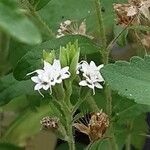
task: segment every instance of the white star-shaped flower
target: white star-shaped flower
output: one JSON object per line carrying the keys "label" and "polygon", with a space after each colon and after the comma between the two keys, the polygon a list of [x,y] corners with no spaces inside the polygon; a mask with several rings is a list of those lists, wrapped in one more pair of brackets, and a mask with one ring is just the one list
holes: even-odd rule
{"label": "white star-shaped flower", "polygon": [[46,90],[50,89],[50,93],[52,93],[52,86],[56,86],[54,85],[58,83],[59,84],[65,79],[66,79],[70,77],[69,67],[67,66],[63,68],[61,68],[61,66],[60,61],[55,59],[52,65],[49,63],[45,61],[44,60],[44,64],[43,69],[39,69],[27,74],[28,75],[30,75],[34,73],[37,73],[37,75],[32,77],[31,78],[32,81],[36,83],[36,84],[34,88],[34,90],[38,90],[41,95],[43,96],[41,92],[39,91],[42,89]]}
{"label": "white star-shaped flower", "polygon": [[97,67],[93,61],[89,62],[91,63],[89,64],[85,61],[81,61],[81,63],[79,63],[78,68],[77,73],[82,72],[82,74],[84,78],[84,80],[83,80],[78,84],[81,86],[87,86],[93,90],[93,94],[95,94],[95,87],[101,89],[103,88],[100,83],[101,82],[105,81],[104,80],[100,72],[100,70],[103,66],[103,64],[98,66]]}

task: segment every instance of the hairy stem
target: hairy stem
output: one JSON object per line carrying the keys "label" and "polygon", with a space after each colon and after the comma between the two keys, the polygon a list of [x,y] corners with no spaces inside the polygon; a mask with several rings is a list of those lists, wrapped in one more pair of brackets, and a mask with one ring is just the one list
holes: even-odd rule
{"label": "hairy stem", "polygon": [[96,13],[99,27],[99,34],[100,40],[99,38],[100,42],[100,46],[101,45],[100,49],[100,53],[103,57],[103,62],[105,62],[106,57],[104,56],[106,52],[105,53],[107,44],[106,34],[104,26],[102,14],[100,1],[99,0],[95,0]]}
{"label": "hairy stem", "polygon": [[67,118],[67,123],[68,121],[67,125],[68,124],[67,130],[68,128],[68,140],[69,150],[75,150],[75,146],[74,135],[73,130],[72,121],[73,119],[71,114],[69,114]]}
{"label": "hairy stem", "polygon": [[44,21],[35,9],[30,3],[29,0],[25,0],[24,3],[26,6],[30,11],[31,15],[33,15],[37,20],[41,26],[45,29],[46,29],[47,32],[50,38],[53,37],[55,37],[54,33],[52,31],[45,21]]}
{"label": "hairy stem", "polygon": [[67,140],[69,148],[69,150],[75,150],[75,143],[74,139],[73,126],[73,116],[71,110],[71,109],[64,101],[58,102],[56,99],[56,102],[60,105],[61,109],[63,112],[65,116],[66,120],[66,126],[67,138],[68,136]]}
{"label": "hairy stem", "polygon": [[[109,55],[110,49],[107,48],[107,43],[106,34],[104,26],[102,13],[101,8],[101,4],[99,0],[95,0],[95,4],[96,8],[97,17],[99,25],[100,35],[99,35],[101,39],[101,43],[102,47],[100,47],[100,52],[102,56],[103,60],[103,62],[105,65],[108,64],[109,59]],[[111,90],[108,84],[106,82],[105,89],[106,102],[107,100],[106,105],[106,109],[109,116],[109,118],[111,118],[112,110],[112,101]],[[108,133],[110,134],[107,136],[113,137],[110,140],[111,149],[114,150],[118,150],[118,146],[115,139],[113,127],[113,125],[111,122],[110,127]]]}

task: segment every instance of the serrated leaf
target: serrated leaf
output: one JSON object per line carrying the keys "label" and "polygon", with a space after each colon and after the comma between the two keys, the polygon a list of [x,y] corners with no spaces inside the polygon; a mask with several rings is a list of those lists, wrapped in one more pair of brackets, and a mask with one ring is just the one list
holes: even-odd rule
{"label": "serrated leaf", "polygon": [[21,12],[17,6],[17,1],[13,1],[15,0],[6,2],[4,1],[0,1],[0,28],[12,36],[20,41],[21,41],[28,44],[37,44],[41,42],[41,36],[36,26]]}
{"label": "serrated leaf", "polygon": [[102,68],[102,74],[106,82],[110,85],[112,89],[118,91],[118,94],[126,97],[130,99],[136,100],[135,101],[136,103],[150,105],[150,56],[145,56],[145,58],[143,59],[139,57],[135,57],[131,58],[130,62],[122,61],[118,61],[114,64],[109,64]]}

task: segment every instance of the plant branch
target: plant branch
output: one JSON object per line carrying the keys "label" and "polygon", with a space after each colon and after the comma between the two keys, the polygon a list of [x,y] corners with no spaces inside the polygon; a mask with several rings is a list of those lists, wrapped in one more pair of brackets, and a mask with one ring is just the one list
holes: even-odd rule
{"label": "plant branch", "polygon": [[[109,58],[110,49],[108,48],[107,47],[107,43],[106,34],[104,26],[102,13],[101,10],[101,4],[99,0],[95,0],[95,1],[97,16],[99,24],[100,35],[99,36],[101,37],[102,41],[102,51],[100,47],[100,52],[102,56],[103,60],[103,62],[105,65],[108,64]],[[106,105],[106,109],[110,119],[111,119],[112,109],[112,101],[111,90],[108,84],[106,82],[105,89],[106,102],[107,100]],[[111,137],[113,138],[109,140],[111,147],[112,150],[118,150],[118,146],[115,139],[113,127],[113,125],[111,122],[110,127],[108,132],[110,137]]]}
{"label": "plant branch", "polygon": [[36,18],[38,22],[42,25],[45,30],[46,28],[48,35],[49,33],[49,37],[55,37],[54,33],[52,31],[47,24],[41,17],[38,13],[39,12],[36,12],[35,8],[32,6],[28,0],[25,0],[25,4],[26,6],[29,10],[29,11],[31,14],[32,15]]}

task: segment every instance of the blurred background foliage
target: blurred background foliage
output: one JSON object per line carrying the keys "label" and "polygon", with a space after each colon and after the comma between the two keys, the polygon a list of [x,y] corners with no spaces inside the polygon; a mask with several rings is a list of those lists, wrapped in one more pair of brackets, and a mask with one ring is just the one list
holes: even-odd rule
{"label": "blurred background foliage", "polygon": [[[50,106],[50,96],[48,95],[43,98],[33,91],[33,84],[26,76],[26,74],[38,68],[41,64],[41,60],[43,57],[43,50],[49,51],[53,50],[59,51],[60,46],[64,46],[69,42],[75,42],[78,38],[79,45],[81,49],[81,59],[87,57],[98,63],[101,57],[98,51],[99,47],[99,29],[93,0],[0,0],[0,80],[0,131],[1,139],[0,150],[20,150],[24,149],[29,150],[46,150],[48,149],[67,150],[67,145],[59,141],[56,147],[56,136],[51,132],[41,131],[40,120],[44,116],[53,114],[53,111]],[[128,138],[132,139],[131,144],[138,150],[142,149],[149,128],[145,120],[146,116],[146,112],[150,111],[150,106],[140,105],[125,98],[120,97],[117,93],[113,92],[113,118],[116,128],[115,134],[120,150],[124,147],[125,140]],[[117,59],[129,60],[130,57],[137,54],[136,47],[143,49],[142,47],[134,43],[135,41],[124,33],[118,40],[111,53],[111,57],[110,61],[119,60]],[[123,29],[115,25],[115,17],[113,9],[113,3],[117,3],[126,2],[126,0],[102,0],[102,10],[105,26],[107,32],[108,42],[109,42]],[[91,40],[84,36],[78,35],[70,35],[57,39],[56,36],[60,23],[68,19],[81,21],[86,20],[87,32],[95,38]],[[105,109],[105,100],[102,92],[95,92],[97,93],[94,98],[99,107]],[[105,149],[107,150],[108,142],[106,138],[105,140],[96,142],[91,148],[92,150]],[[82,149],[89,141],[84,142],[81,135],[76,137],[78,150]],[[84,103],[79,110],[84,113],[89,111],[93,111],[88,104]],[[78,95],[75,88],[72,98],[74,101]],[[132,121],[132,125],[128,125],[128,121]]]}

